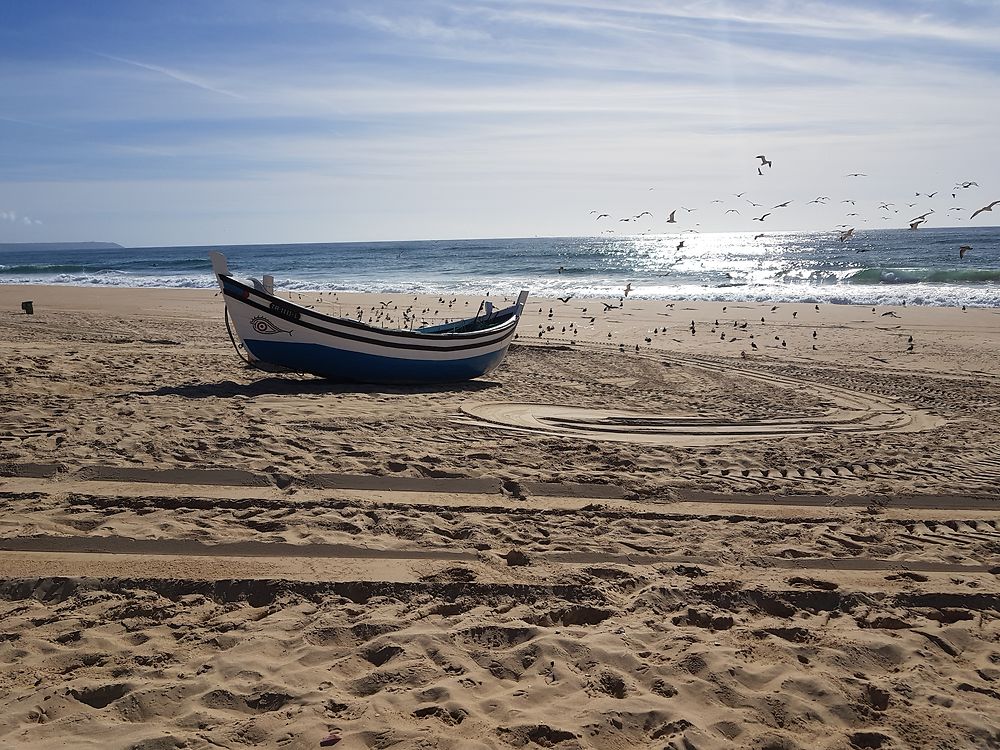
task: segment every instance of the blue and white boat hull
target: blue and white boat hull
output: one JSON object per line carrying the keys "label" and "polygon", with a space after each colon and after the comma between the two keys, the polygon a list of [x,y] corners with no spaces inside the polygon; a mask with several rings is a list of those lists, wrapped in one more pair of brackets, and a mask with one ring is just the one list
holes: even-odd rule
{"label": "blue and white boat hull", "polygon": [[251,360],[340,381],[372,383],[438,383],[462,381],[482,376],[496,368],[503,359],[512,340],[528,293],[523,291],[514,306],[480,317],[430,329],[404,330],[380,329],[357,321],[326,315],[275,296],[270,288],[258,282],[246,284],[229,275],[224,256],[213,252],[212,260],[230,319]]}

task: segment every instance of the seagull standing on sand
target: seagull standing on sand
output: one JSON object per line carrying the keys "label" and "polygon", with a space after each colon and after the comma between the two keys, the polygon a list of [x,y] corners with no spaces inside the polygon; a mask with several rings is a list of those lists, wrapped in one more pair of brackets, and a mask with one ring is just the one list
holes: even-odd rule
{"label": "seagull standing on sand", "polygon": [[1000,204],[1000,199],[989,204],[974,211],[970,217],[970,220],[979,214],[983,212],[991,212],[996,205]]}

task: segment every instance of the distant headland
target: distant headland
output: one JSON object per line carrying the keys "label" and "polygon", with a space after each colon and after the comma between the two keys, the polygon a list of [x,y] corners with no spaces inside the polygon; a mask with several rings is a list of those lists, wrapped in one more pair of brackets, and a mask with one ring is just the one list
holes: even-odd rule
{"label": "distant headland", "polygon": [[112,249],[124,249],[124,246],[113,242],[102,242],[88,241],[86,242],[78,242],[8,243],[0,242],[0,250],[89,250]]}

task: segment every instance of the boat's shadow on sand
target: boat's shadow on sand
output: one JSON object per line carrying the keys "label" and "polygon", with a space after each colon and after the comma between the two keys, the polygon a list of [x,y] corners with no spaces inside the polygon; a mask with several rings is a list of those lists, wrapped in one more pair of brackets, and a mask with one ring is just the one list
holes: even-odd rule
{"label": "boat's shadow on sand", "polygon": [[325,395],[348,394],[390,394],[395,395],[449,393],[475,393],[502,386],[499,382],[481,380],[453,383],[404,385],[339,383],[319,378],[299,379],[284,377],[267,377],[247,383],[240,383],[227,380],[214,383],[195,383],[163,387],[152,390],[130,392],[134,396],[175,396],[194,399],[203,398],[220,398],[249,397],[269,395]]}

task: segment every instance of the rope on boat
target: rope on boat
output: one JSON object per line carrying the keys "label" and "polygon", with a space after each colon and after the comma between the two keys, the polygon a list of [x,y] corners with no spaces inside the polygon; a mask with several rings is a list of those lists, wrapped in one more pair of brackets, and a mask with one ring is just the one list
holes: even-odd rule
{"label": "rope on boat", "polygon": [[254,367],[254,364],[241,352],[240,347],[235,340],[231,326],[227,307],[225,308],[224,319],[229,337],[239,357],[249,366]]}

